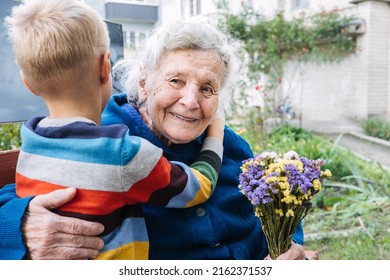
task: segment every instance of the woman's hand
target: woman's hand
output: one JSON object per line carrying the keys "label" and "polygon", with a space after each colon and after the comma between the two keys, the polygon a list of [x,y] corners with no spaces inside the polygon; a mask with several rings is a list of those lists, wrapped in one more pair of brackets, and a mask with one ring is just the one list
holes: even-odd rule
{"label": "woman's hand", "polygon": [[99,223],[91,222],[75,218],[64,217],[51,212],[50,209],[56,208],[64,204],[72,199],[76,193],[76,189],[72,188],[61,190],[57,190],[44,195],[39,195],[32,199],[25,215],[22,230],[24,241],[27,248],[27,253],[26,258],[31,259],[91,259],[95,258],[104,245],[103,240],[97,237],[104,229],[103,225]]}
{"label": "woman's hand", "polygon": [[[302,245],[295,243],[293,243],[287,251],[276,258],[276,260],[304,260],[306,259],[304,247]],[[269,254],[265,259],[266,260],[271,260],[271,258]]]}

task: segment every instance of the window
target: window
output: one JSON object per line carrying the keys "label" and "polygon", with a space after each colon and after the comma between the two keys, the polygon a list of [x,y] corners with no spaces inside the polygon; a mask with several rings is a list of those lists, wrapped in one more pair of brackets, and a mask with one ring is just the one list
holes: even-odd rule
{"label": "window", "polygon": [[146,34],[142,32],[140,32],[139,35],[139,45],[142,45],[146,37]]}
{"label": "window", "polygon": [[136,33],[134,31],[130,31],[126,30],[128,31],[123,31],[123,36],[124,46],[127,48],[135,48],[136,38]]}
{"label": "window", "polygon": [[121,32],[123,33],[124,42],[124,46],[127,47],[129,43],[127,37],[127,32],[125,31]]}
{"label": "window", "polygon": [[197,15],[201,14],[202,13],[201,4],[201,0],[197,0],[196,3],[196,11]]}
{"label": "window", "polygon": [[181,0],[180,3],[180,9],[181,17],[185,17],[184,18],[193,16],[201,14],[201,0]]}
{"label": "window", "polygon": [[128,31],[124,30],[123,33],[124,43],[124,47],[129,48],[130,48],[130,33]]}
{"label": "window", "polygon": [[186,0],[181,0],[180,5],[180,9],[181,17],[184,17],[185,16],[186,4]]}
{"label": "window", "polygon": [[193,0],[190,0],[189,3],[189,15],[192,16],[194,15],[194,5]]}
{"label": "window", "polygon": [[130,39],[129,37],[130,41],[130,48],[135,48],[136,44],[136,33],[132,31],[130,33]]}
{"label": "window", "polygon": [[309,8],[310,4],[309,0],[292,0],[291,3],[291,10],[301,9],[305,9]]}
{"label": "window", "polygon": [[123,31],[123,35],[124,47],[127,49],[136,49],[142,46],[144,42],[147,37],[147,33],[146,33],[142,31],[132,31],[126,30],[128,31]]}

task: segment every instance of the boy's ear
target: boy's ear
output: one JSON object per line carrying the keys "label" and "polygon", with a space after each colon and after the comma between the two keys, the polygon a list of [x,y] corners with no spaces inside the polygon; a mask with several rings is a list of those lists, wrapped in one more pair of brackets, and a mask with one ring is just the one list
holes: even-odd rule
{"label": "boy's ear", "polygon": [[111,68],[110,55],[110,51],[108,50],[102,55],[101,60],[100,79],[101,83],[105,85],[106,84],[110,81],[111,75]]}
{"label": "boy's ear", "polygon": [[21,69],[20,72],[20,76],[22,81],[31,93],[33,93],[33,94],[38,96],[37,92],[33,89],[33,88],[25,78],[23,73]]}

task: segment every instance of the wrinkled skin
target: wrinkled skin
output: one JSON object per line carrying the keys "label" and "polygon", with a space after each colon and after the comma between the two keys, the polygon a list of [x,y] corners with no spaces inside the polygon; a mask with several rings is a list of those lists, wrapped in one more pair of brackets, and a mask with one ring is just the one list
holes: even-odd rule
{"label": "wrinkled skin", "polygon": [[76,189],[70,188],[68,189],[54,191],[48,194],[37,196],[31,200],[24,218],[25,222],[22,229],[27,251],[26,259],[93,259],[104,246],[104,241],[97,237],[105,228],[100,224],[73,218],[63,217],[51,212],[50,209],[56,208],[72,199],[76,193]]}
{"label": "wrinkled skin", "polygon": [[140,84],[141,88],[140,97],[142,101],[146,101],[146,106],[141,111],[144,120],[159,137],[165,140],[168,145],[173,143],[178,144],[187,143],[195,139],[203,133],[211,122],[218,108],[218,99],[223,71],[222,61],[217,52],[213,50],[204,51],[194,50],[175,50],[165,52],[162,56],[158,64],[153,71],[146,73],[144,78]]}

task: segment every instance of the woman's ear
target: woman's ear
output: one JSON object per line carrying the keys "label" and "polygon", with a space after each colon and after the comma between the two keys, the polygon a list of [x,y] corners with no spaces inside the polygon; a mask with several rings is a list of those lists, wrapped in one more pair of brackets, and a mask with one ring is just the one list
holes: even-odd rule
{"label": "woman's ear", "polygon": [[146,77],[145,72],[143,68],[141,68],[140,71],[141,73],[140,78],[138,82],[138,95],[139,101],[140,103],[144,103],[146,101],[147,97],[147,93],[145,88],[146,82]]}
{"label": "woman's ear", "polygon": [[22,81],[28,89],[29,91],[35,95],[39,96],[38,94],[33,88],[30,84],[25,78],[24,74],[23,73],[21,69],[20,71],[20,76]]}
{"label": "woman's ear", "polygon": [[110,51],[108,50],[102,55],[101,59],[100,68],[100,80],[103,85],[107,84],[110,81],[111,77],[111,70]]}

